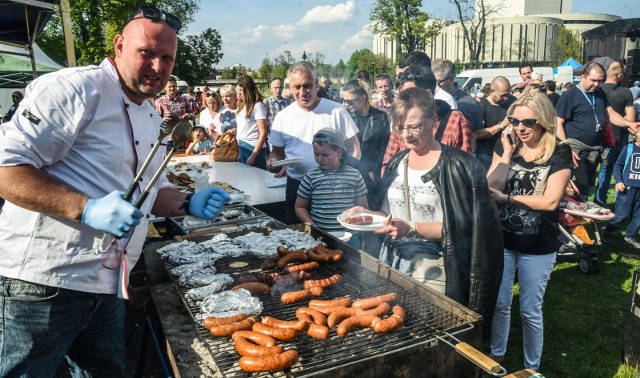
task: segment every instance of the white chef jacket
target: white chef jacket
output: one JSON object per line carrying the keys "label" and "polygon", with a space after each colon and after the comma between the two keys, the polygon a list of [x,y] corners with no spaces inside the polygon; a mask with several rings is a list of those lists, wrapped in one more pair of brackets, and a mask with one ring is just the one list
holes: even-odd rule
{"label": "white chef jacket", "polygon": [[[106,58],[100,65],[65,69],[42,76],[28,85],[25,97],[11,121],[0,128],[0,166],[32,165],[73,189],[92,198],[100,198],[115,190],[125,191],[142,165],[158,136],[161,119],[153,107],[146,100],[140,105],[131,102],[123,92],[114,65]],[[126,297],[127,276],[140,256],[147,231],[148,217],[159,189],[171,186],[163,174],[140,209],[145,215],[129,239],[122,239],[107,254],[99,251],[108,246],[114,236],[82,224],[31,211],[6,201],[0,216],[0,275],[30,282],[86,292],[116,294]],[[163,155],[158,152],[146,171],[134,196],[135,201],[161,163]],[[111,258],[117,263],[105,263],[109,253]],[[123,261],[118,259],[126,249]]]}

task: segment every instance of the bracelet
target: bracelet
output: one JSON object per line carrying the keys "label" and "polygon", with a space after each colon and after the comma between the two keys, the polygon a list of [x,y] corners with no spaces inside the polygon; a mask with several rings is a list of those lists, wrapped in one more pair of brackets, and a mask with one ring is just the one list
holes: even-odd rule
{"label": "bracelet", "polygon": [[409,228],[409,230],[405,235],[406,238],[415,238],[419,237],[419,235],[416,230],[414,221],[410,221],[408,222]]}
{"label": "bracelet", "polygon": [[185,198],[182,204],[179,209],[182,210],[184,210],[187,215],[192,215],[189,209],[190,201],[192,197],[195,194],[191,193],[185,197]]}

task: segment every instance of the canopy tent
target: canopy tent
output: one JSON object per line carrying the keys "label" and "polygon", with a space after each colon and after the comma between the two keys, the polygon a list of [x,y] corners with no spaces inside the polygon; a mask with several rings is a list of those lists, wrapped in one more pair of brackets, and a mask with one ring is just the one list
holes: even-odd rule
{"label": "canopy tent", "polygon": [[[45,61],[43,52],[38,49],[37,54],[34,48],[34,44],[37,37],[42,31],[53,14],[58,11],[61,0],[0,0],[0,67],[22,67],[20,72],[14,71],[5,72],[0,70],[0,77],[3,78],[0,85],[23,86],[29,81],[27,75],[32,79],[36,77],[39,71],[48,72],[61,67],[47,57]],[[30,69],[24,67],[24,56],[29,60]],[[38,66],[38,62],[52,69],[48,70]]]}
{"label": "canopy tent", "polygon": [[[0,88],[24,88],[28,83],[34,79],[31,59],[26,49],[2,44],[0,44]],[[38,75],[65,68],[52,60],[35,44],[32,45],[33,57],[33,61],[35,65],[35,69]]]}
{"label": "canopy tent", "polygon": [[565,61],[557,67],[553,69],[553,74],[558,74],[558,67],[570,67],[574,70],[580,67],[582,63],[580,63],[573,58],[571,57]]}

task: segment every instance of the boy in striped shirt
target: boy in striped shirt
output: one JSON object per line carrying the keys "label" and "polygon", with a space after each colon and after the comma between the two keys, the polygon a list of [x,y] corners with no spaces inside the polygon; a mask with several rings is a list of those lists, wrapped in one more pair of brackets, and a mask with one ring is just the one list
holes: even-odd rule
{"label": "boy in striped shirt", "polygon": [[[347,153],[342,136],[334,130],[329,128],[324,128],[314,135],[313,142],[314,156],[318,166],[308,172],[302,180],[298,190],[295,205],[295,212],[300,221],[314,224],[324,231],[345,231],[336,218],[343,212],[355,206],[361,206],[368,209],[367,191],[363,178],[355,168],[346,165]],[[355,235],[348,243],[359,249],[359,239]]]}

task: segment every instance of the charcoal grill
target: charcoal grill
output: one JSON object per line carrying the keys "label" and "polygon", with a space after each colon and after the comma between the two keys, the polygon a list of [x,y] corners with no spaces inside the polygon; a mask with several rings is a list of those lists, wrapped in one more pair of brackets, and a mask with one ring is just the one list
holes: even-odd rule
{"label": "charcoal grill", "polygon": [[[398,293],[400,303],[407,312],[407,321],[402,327],[388,334],[377,334],[368,329],[354,331],[343,338],[336,337],[334,329],[327,340],[316,340],[303,333],[295,340],[280,344],[286,349],[296,349],[300,356],[299,362],[286,372],[259,375],[273,377],[292,375],[304,377],[313,376],[381,376],[472,377],[480,374],[472,363],[455,353],[442,337],[450,335],[475,345],[480,345],[482,319],[479,315],[436,293],[361,252],[341,243],[340,247],[345,253],[345,260],[333,265],[322,265],[321,269],[311,272],[313,279],[328,277],[339,272],[344,280],[336,287],[326,290],[322,298],[335,298],[345,296],[355,299],[391,292]],[[238,363],[239,358],[230,339],[214,337],[194,318],[199,309],[196,302],[184,297],[188,288],[180,286],[176,277],[171,277],[185,306],[195,322],[198,334],[212,355],[217,368],[223,376],[249,376],[240,370]],[[217,261],[216,269],[235,277],[261,271],[260,266],[262,259],[248,256],[238,259],[222,259]],[[295,320],[295,310],[308,303],[281,304],[278,292],[271,295],[260,297],[264,307],[262,315],[268,315],[287,320]],[[313,227],[309,231],[314,238],[322,237],[329,247],[336,247],[338,240]],[[240,261],[248,263],[246,267],[235,269],[229,267],[230,263]],[[210,237],[186,237],[196,242]],[[169,263],[163,262],[167,271],[173,266]]]}
{"label": "charcoal grill", "polygon": [[277,222],[263,212],[251,206],[244,204],[236,204],[234,205],[228,205],[223,208],[223,212],[231,210],[237,210],[242,214],[239,218],[226,219],[219,215],[211,221],[204,221],[200,224],[192,226],[185,226],[184,223],[186,216],[180,216],[167,218],[167,226],[171,235],[184,235],[202,231],[210,231],[214,232],[221,227],[226,227],[251,223],[256,223],[269,220],[275,222]]}

